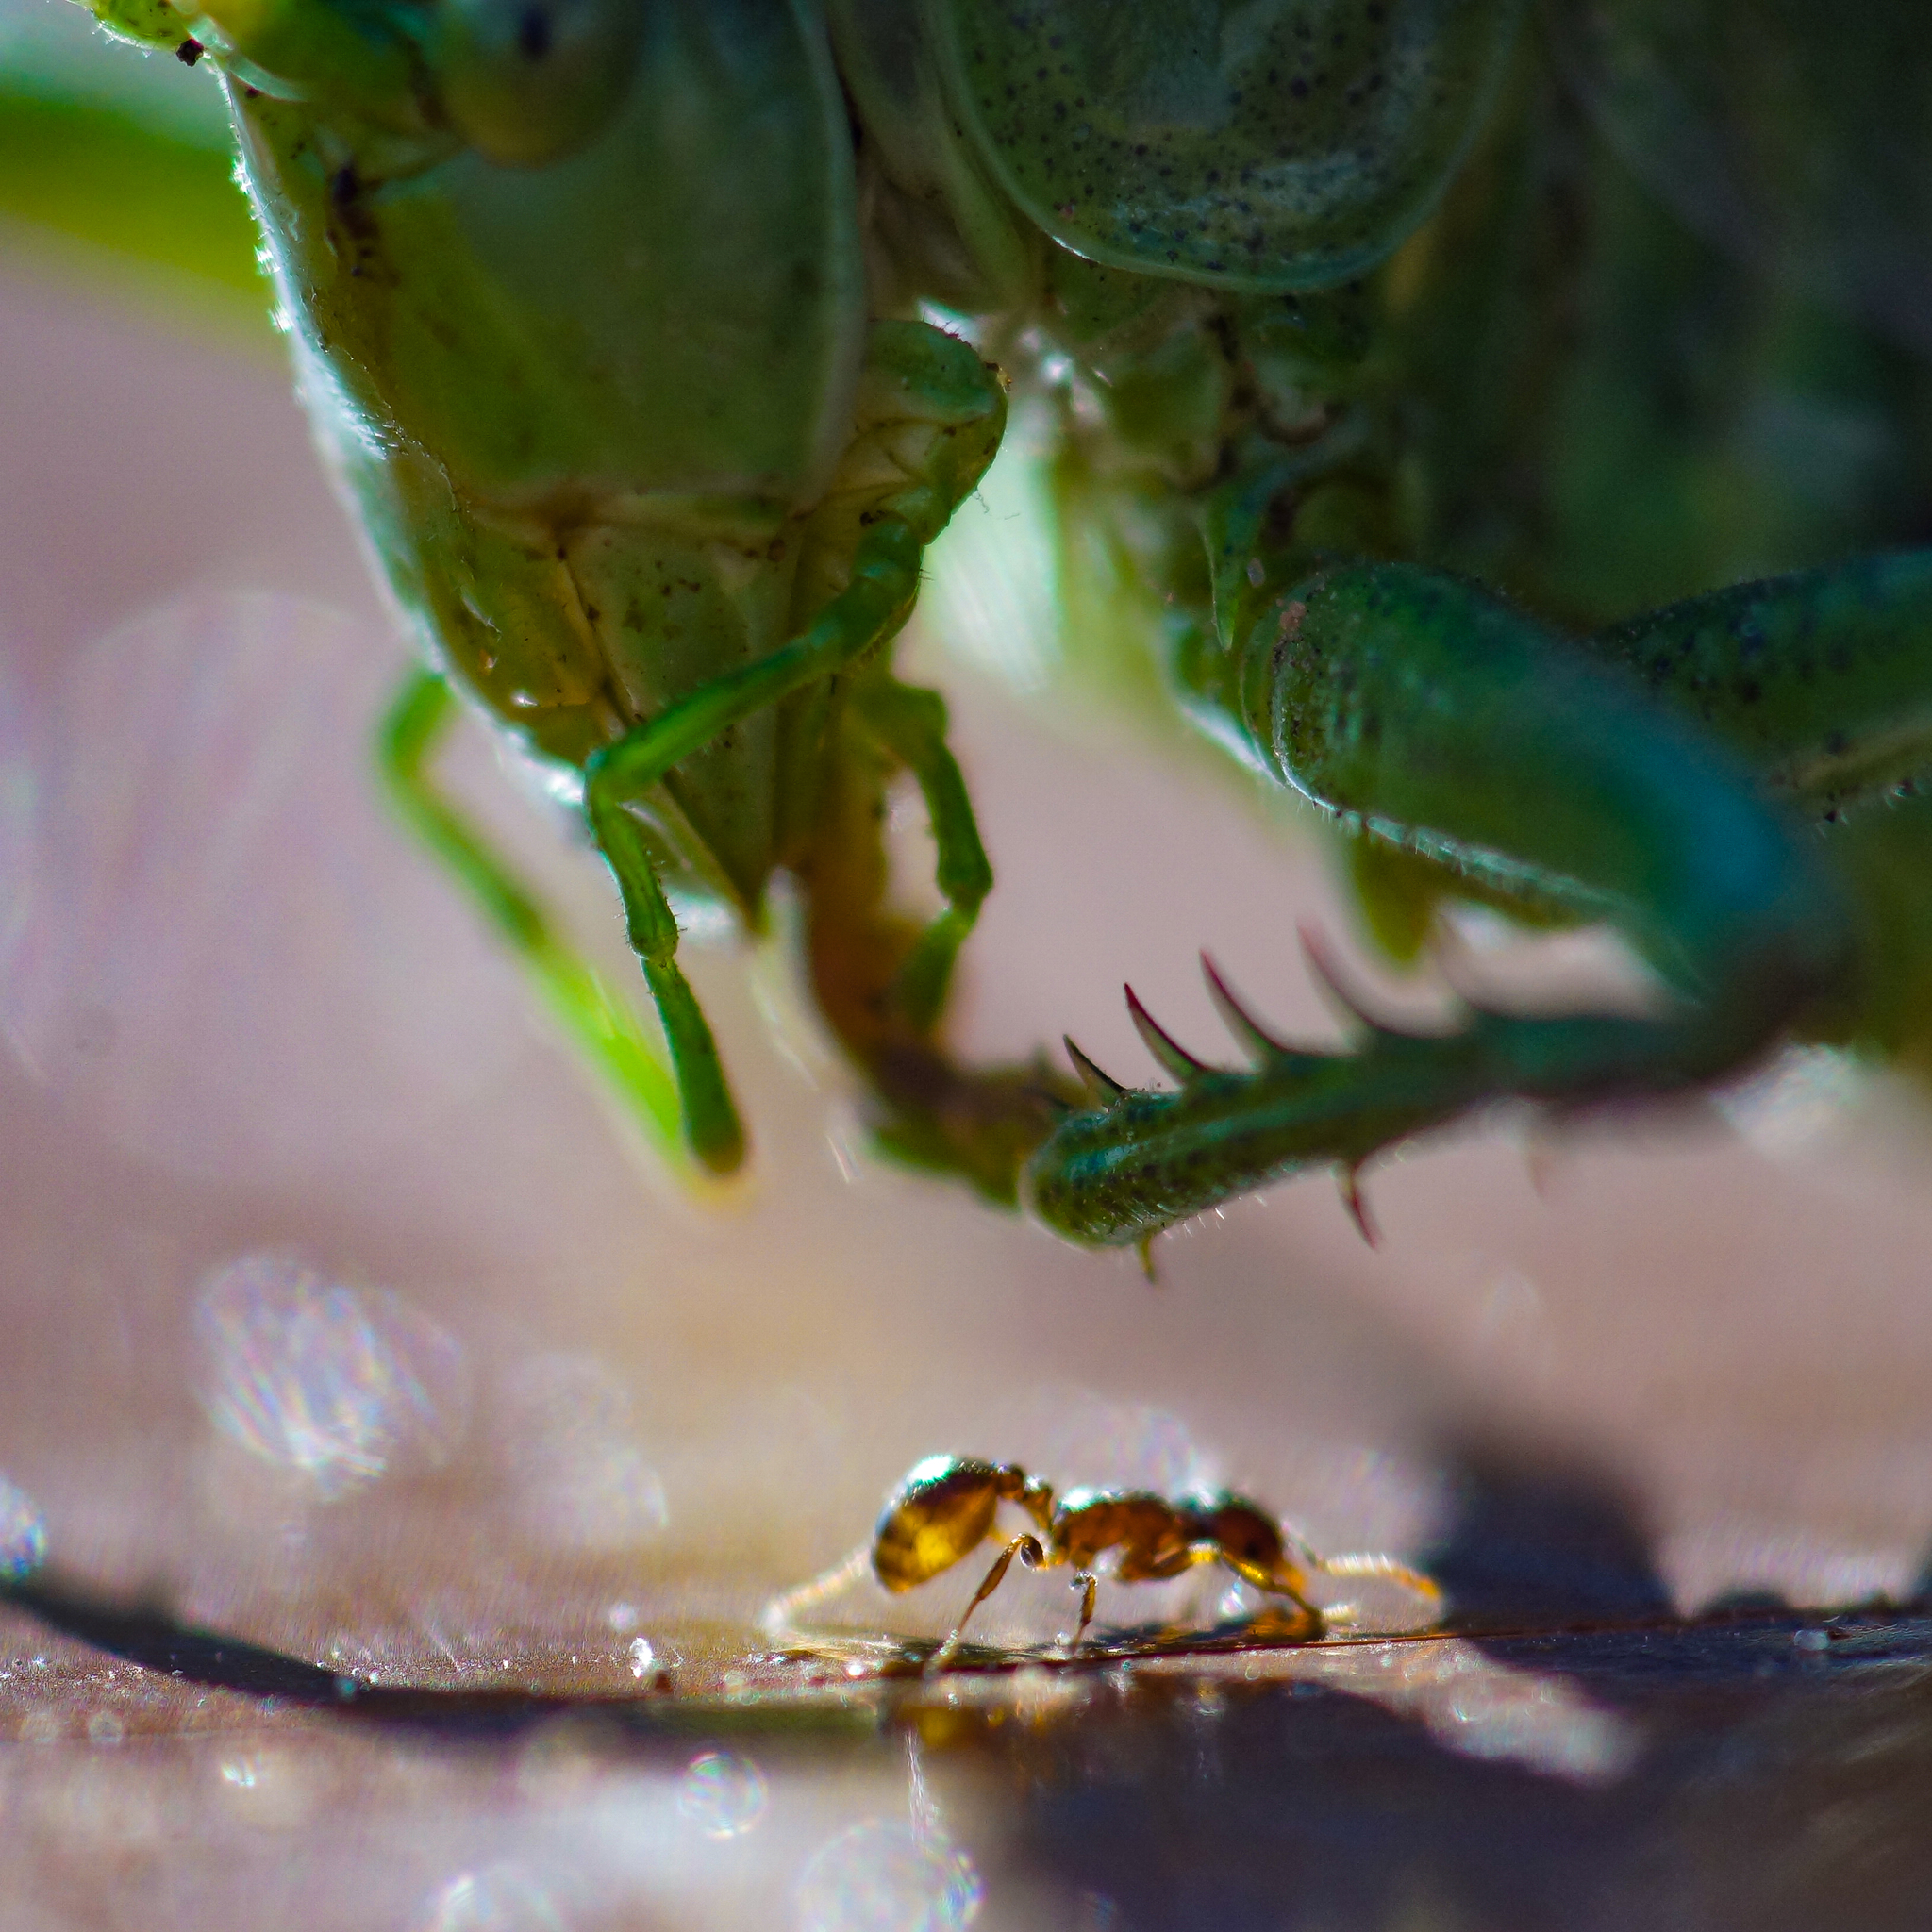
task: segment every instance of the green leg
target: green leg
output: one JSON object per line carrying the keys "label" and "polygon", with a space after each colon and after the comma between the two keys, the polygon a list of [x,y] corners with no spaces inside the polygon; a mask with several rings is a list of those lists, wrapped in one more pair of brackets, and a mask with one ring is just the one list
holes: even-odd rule
{"label": "green leg", "polygon": [[376,748],[378,770],[394,808],[413,833],[455,875],[487,921],[504,940],[565,1034],[598,1071],[660,1155],[675,1160],[679,1154],[677,1092],[667,1070],[629,1008],[555,932],[541,908],[437,788],[431,771],[434,756],[457,714],[457,703],[441,677],[421,670],[406,679],[380,724]]}
{"label": "green leg", "polygon": [[1932,553],[1912,553],[1745,587],[1658,612],[1584,643],[1560,637],[1464,581],[1406,565],[1337,567],[1260,598],[1181,667],[1193,704],[1218,708],[1267,767],[1360,835],[1384,838],[1459,873],[1489,894],[1613,920],[1649,959],[1669,990],[1649,1013],[1534,1017],[1472,1007],[1458,1031],[1407,1036],[1357,1011],[1366,1037],[1356,1054],[1306,1053],[1281,1046],[1224,1002],[1257,1064],[1238,1073],[1202,1066],[1146,1021],[1141,1032],[1180,1085],[1174,1092],[1131,1091],[1094,1074],[1091,1107],[1064,1124],[1029,1164],[1025,1186],[1041,1220],[1082,1241],[1134,1242],[1220,1200],[1310,1164],[1353,1171],[1381,1148],[1504,1098],[1570,1108],[1695,1088],[1724,1075],[1858,984],[1857,920],[1829,846],[1807,823],[1932,764]]}
{"label": "green leg", "polygon": [[744,1136],[708,1026],[675,961],[678,930],[652,864],[641,825],[626,808],[645,798],[677,764],[734,724],[811,683],[851,666],[896,630],[916,598],[921,546],[909,525],[889,514],[871,525],[860,541],[849,587],[830,602],[802,636],[765,658],[697,690],[594,756],[587,766],[585,802],[591,828],[622,891],[631,945],[638,952],[670,1043],[689,1141],[694,1156],[712,1172],[730,1172],[743,1158]]}
{"label": "green leg", "polygon": [[[908,760],[882,745],[879,732],[860,715],[856,696],[837,717],[809,843],[792,862],[806,894],[808,963],[818,1011],[867,1083],[875,1145],[904,1165],[965,1180],[990,1200],[1011,1206],[1023,1162],[1039,1146],[1074,1093],[1041,1064],[968,1068],[957,1062],[940,1034],[937,1007],[915,1015],[906,988],[924,971],[916,962],[946,945],[955,910],[941,916],[941,941],[894,910],[883,828],[890,781]],[[946,801],[958,776],[948,759],[926,761],[944,884],[970,907],[987,876],[962,789]],[[928,724],[936,708],[920,706]]]}
{"label": "green leg", "polygon": [[947,712],[940,693],[881,678],[868,681],[853,693],[852,703],[883,747],[913,774],[924,797],[937,848],[936,882],[947,908],[926,927],[898,973],[894,992],[896,1006],[916,1033],[930,1033],[942,1010],[959,948],[970,934],[993,882],[961,773],[946,743]]}

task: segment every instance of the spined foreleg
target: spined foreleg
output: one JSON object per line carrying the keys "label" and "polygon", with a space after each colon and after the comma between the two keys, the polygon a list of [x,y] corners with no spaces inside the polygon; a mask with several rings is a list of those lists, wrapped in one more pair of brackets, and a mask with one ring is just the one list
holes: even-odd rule
{"label": "spined foreleg", "polygon": [[1245,1028],[1252,1067],[1229,1073],[1167,1056],[1176,1091],[1096,1091],[1093,1106],[1064,1124],[1029,1164],[1025,1184],[1036,1214],[1058,1231],[1089,1242],[1135,1242],[1214,1203],[1310,1164],[1352,1170],[1381,1148],[1506,1097],[1573,1107],[1694,1088],[1737,1069],[1807,1014],[1844,999],[1857,978],[1857,924],[1826,843],[1806,817],[1828,814],[1932,761],[1932,559],[1921,553],[1751,586],[1638,619],[1595,641],[1565,640],[1463,581],[1408,566],[1362,564],[1317,573],[1255,602],[1185,667],[1192,699],[1241,733],[1259,761],[1353,831],[1418,852],[1497,895],[1615,922],[1657,971],[1665,990],[1651,1013],[1538,1017],[1473,1008],[1454,1032],[1419,1037],[1373,1024],[1354,1054],[1298,1052]]}

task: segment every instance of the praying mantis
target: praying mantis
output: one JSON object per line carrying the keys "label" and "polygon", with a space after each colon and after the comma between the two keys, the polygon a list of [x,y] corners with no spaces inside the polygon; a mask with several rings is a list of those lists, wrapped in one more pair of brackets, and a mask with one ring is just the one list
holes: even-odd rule
{"label": "praying mantis", "polygon": [[[1827,21],[1799,0],[1522,6],[1515,0],[92,0],[109,34],[217,70],[304,401],[424,660],[381,733],[388,789],[620,1089],[673,1124],[701,1168],[731,1173],[747,1149],[723,1052],[677,962],[680,917],[704,901],[757,930],[776,876],[795,882],[811,996],[866,1088],[879,1144],[1090,1245],[1145,1244],[1174,1223],[1307,1167],[1355,1174],[1381,1151],[1507,1101],[1563,1113],[1706,1090],[1794,1038],[1928,1066],[1928,808],[1916,788],[1932,757],[1932,269],[1927,30],[1903,3]],[[1446,1028],[1405,1031],[1357,1001],[1357,1038],[1340,1050],[1282,1043],[1212,980],[1245,1063],[1210,1066],[1131,1007],[1170,1087],[961,1061],[944,1031],[953,966],[993,882],[939,695],[894,676],[892,643],[917,604],[922,558],[994,459],[1016,395],[1053,422],[1052,493],[1078,611],[1107,613],[1097,658],[1157,668],[1166,703],[1268,788],[1310,801],[1346,842],[1367,928],[1400,961],[1424,954],[1444,906],[1472,901],[1535,926],[1607,921],[1654,975],[1644,1010],[1528,1013],[1472,990]],[[466,702],[552,772],[610,868],[673,1078],[436,782],[435,752]],[[934,833],[941,913],[921,924],[893,910],[880,818],[896,776],[916,780]]]}

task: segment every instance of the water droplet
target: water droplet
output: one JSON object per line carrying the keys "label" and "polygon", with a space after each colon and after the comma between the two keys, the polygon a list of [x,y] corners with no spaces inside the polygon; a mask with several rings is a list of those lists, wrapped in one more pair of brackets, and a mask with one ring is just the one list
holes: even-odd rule
{"label": "water droplet", "polygon": [[565,1932],[566,1921],[539,1882],[521,1867],[505,1862],[460,1874],[441,1888],[422,1926],[422,1932]]}
{"label": "water droplet", "polygon": [[44,1562],[47,1541],[44,1519],[29,1496],[4,1477],[0,1477],[0,1581],[19,1581],[31,1574]]}
{"label": "water droplet", "polygon": [[748,1833],[762,1819],[768,1801],[766,1781],[755,1762],[732,1753],[713,1750],[702,1753],[690,1763],[680,1782],[677,1803],[679,1813],[709,1837],[722,1840]]}
{"label": "water droplet", "polygon": [[655,1667],[656,1659],[654,1649],[649,1640],[641,1636],[633,1640],[629,1647],[632,1674],[641,1679],[651,1674]]}
{"label": "water droplet", "polygon": [[917,1834],[908,1824],[869,1819],[824,1843],[804,1869],[795,1893],[802,1932],[958,1932],[974,1919],[983,1901],[983,1885],[969,1856],[941,1836]]}
{"label": "water droplet", "polygon": [[459,1344],[444,1330],[392,1292],[343,1287],[291,1256],[269,1253],[246,1256],[210,1275],[196,1306],[193,1326],[208,1357],[203,1401],[214,1424],[253,1453],[308,1478],[326,1500],[391,1472],[440,1467],[459,1441],[467,1418],[467,1376]]}

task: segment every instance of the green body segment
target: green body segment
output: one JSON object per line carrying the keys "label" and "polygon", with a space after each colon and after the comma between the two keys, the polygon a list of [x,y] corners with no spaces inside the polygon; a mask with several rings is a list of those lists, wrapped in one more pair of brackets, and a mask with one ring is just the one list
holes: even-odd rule
{"label": "green body segment", "polygon": [[[1508,87],[1509,105],[1439,214],[1369,291],[1384,319],[1354,368],[1311,379],[1327,410],[1293,436],[1243,400],[1249,317],[1224,303],[1219,341],[1230,374],[1218,475],[1182,502],[1161,485],[1195,461],[1177,439],[1093,499],[1123,536],[1141,524],[1123,564],[1188,713],[1257,774],[1314,799],[1354,845],[1371,928],[1413,959],[1443,901],[1470,898],[1541,924],[1611,919],[1665,982],[1648,1014],[1536,1017],[1470,1008],[1451,1033],[1417,1038],[1361,1014],[1351,1049],[1291,1051],[1234,1012],[1248,1068],[1213,1069],[1143,1024],[1173,1090],[1125,1090],[1089,1069],[1089,1097],[1029,1162],[1024,1190],[1040,1219],[1082,1241],[1136,1242],[1215,1203],[1311,1165],[1353,1173],[1376,1151],[1505,1099],[1543,1101],[1562,1111],[1705,1085],[1789,1037],[1839,1041],[1924,1065],[1928,956],[1921,923],[1932,820],[1912,791],[1931,765],[1932,553],[1918,549],[1818,564],[1836,546],[1922,541],[1932,501],[1923,430],[1932,391],[1925,368],[1818,308],[1810,263],[1749,254],[1735,230],[1712,249],[1634,200],[1619,157],[1600,160],[1584,251],[1574,208],[1549,186],[1557,91],[1526,62]],[[1694,130],[1703,157],[1737,162],[1840,62],[1821,15],[1751,15],[1761,56],[1710,88],[1733,121]],[[1740,8],[1711,6],[1692,28],[1629,6],[1590,15],[1627,61],[1647,40],[1717,31]],[[1736,459],[1747,409],[1787,410],[1794,440],[1783,461]],[[1911,38],[1906,9],[1878,9],[1854,32],[1849,63]],[[1906,278],[1928,265],[1924,225],[1890,260]],[[1795,188],[1799,206],[1824,182],[1851,222],[1847,179],[1827,172]],[[1821,148],[1835,160],[1865,138],[1825,125]],[[1076,450],[1083,468],[1120,467],[1097,438]],[[1872,183],[1872,206],[1896,206],[1897,179]],[[1824,423],[1860,440],[1827,455]]]}
{"label": "green body segment", "polygon": [[1115,266],[1213,286],[1272,291],[1328,287],[1374,264],[1417,225],[1442,191],[1485,114],[1516,28],[1517,0],[1391,0],[1374,7],[1331,0],[1141,0],[1125,9],[1081,0],[938,0],[939,42],[953,99],[1012,202],[1068,250]]}
{"label": "green body segment", "polygon": [[1770,787],[1808,816],[1829,817],[1877,791],[1910,782],[1925,770],[1932,742],[1932,550],[1882,555],[1719,591],[1614,626],[1588,641],[1591,656],[1633,675],[1661,699],[1743,756]]}
{"label": "green body segment", "polygon": [[[431,133],[413,140],[231,87],[247,177],[294,333],[310,406],[400,601],[428,647],[540,754],[575,765],[635,721],[782,643],[794,628],[792,591],[804,520],[824,494],[847,439],[866,334],[850,153],[826,50],[792,9],[753,4],[652,8],[628,97],[590,143],[541,167],[506,166]],[[679,855],[754,907],[774,857],[779,721],[766,717],[700,752],[674,788],[700,850]]]}
{"label": "green body segment", "polygon": [[[902,963],[897,1024],[921,1043],[935,1033],[954,956],[991,882],[962,785],[920,693],[901,693],[875,659],[911,611],[922,554],[992,458],[1004,422],[1004,391],[968,346],[919,322],[875,316],[866,299],[852,132],[823,21],[808,0],[640,6],[629,0],[450,0],[434,8],[364,10],[324,0],[274,0],[268,6],[221,4],[190,21],[221,64],[250,191],[312,419],[400,606],[431,657],[540,757],[579,775],[591,831],[611,865],[667,1043],[685,1140],[703,1167],[729,1172],[746,1144],[713,1038],[677,962],[676,900],[711,897],[756,924],[772,872],[811,858],[846,686],[933,801],[949,910]],[[426,767],[433,685],[400,704],[383,766],[404,813],[519,952],[535,984],[641,1117],[661,1127],[664,1084],[605,1023],[593,976],[559,953],[540,910],[437,794]],[[162,44],[181,38],[184,15],[108,0],[114,26]]]}
{"label": "green body segment", "polygon": [[1816,983],[1841,955],[1842,908],[1814,841],[1760,792],[1750,766],[1710,737],[1659,708],[1613,668],[1474,586],[1409,564],[1340,569],[1297,585],[1239,651],[1243,724],[1279,777],[1370,835],[1411,845],[1505,890],[1520,882],[1585,914],[1616,919],[1661,973],[1690,997],[1722,1006],[1738,958],[1760,956],[1788,964],[1799,988]]}

